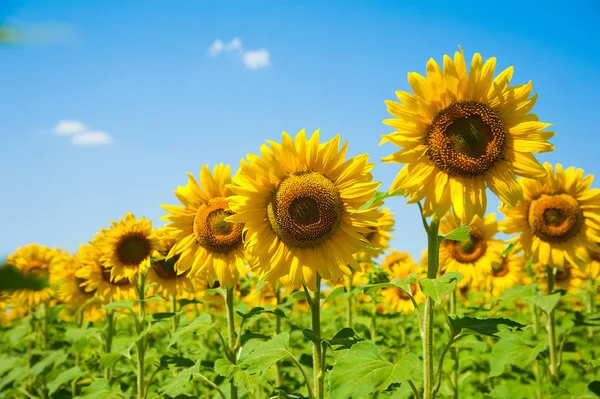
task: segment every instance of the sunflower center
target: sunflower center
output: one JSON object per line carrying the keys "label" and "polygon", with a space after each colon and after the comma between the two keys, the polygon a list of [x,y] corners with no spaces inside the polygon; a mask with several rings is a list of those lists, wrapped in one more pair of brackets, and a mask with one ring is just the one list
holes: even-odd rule
{"label": "sunflower center", "polygon": [[123,265],[130,266],[137,266],[143,262],[150,254],[150,243],[145,235],[138,233],[130,233],[121,238],[116,247],[116,252],[119,260]]}
{"label": "sunflower center", "polygon": [[463,101],[454,103],[437,114],[430,125],[427,135],[427,154],[434,163],[442,170],[451,175],[468,177],[482,174],[491,168],[500,156],[505,147],[505,140],[506,134],[502,122],[496,112],[485,104],[469,101]]}
{"label": "sunflower center", "polygon": [[88,280],[86,280],[75,276],[75,279],[78,290],[84,295],[89,297],[93,296],[95,290],[93,291],[86,291],[86,289],[82,284]]}
{"label": "sunflower center", "polygon": [[128,284],[129,282],[127,278],[113,279],[111,279],[111,269],[109,268],[102,268],[102,279],[110,284],[120,286]]}
{"label": "sunflower center", "polygon": [[287,176],[272,193],[267,209],[267,216],[273,230],[282,241],[291,246],[298,247],[312,247],[317,246],[324,242],[336,232],[341,221],[344,209],[342,200],[338,191],[333,182],[318,172],[300,172]]}
{"label": "sunflower center", "polygon": [[500,262],[493,262],[492,265],[492,272],[494,277],[502,277],[508,274],[509,270],[508,264],[508,260],[506,256],[503,256]]}
{"label": "sunflower center", "polygon": [[598,262],[600,262],[600,252],[598,252],[590,251],[590,256],[591,260]]}
{"label": "sunflower center", "polygon": [[528,218],[529,224],[535,234],[544,241],[549,242],[564,242],[577,235],[583,226],[583,215],[578,203],[574,198],[567,194],[547,195],[545,194],[532,202],[529,209]]}
{"label": "sunflower center", "polygon": [[555,274],[555,282],[560,283],[568,281],[570,277],[570,272],[569,268],[564,269],[566,270],[557,270]]}
{"label": "sunflower center", "polygon": [[228,222],[224,219],[234,214],[229,208],[227,199],[218,197],[210,200],[208,204],[203,204],[198,210],[194,218],[193,231],[196,239],[199,244],[205,248],[212,251],[222,253],[227,253],[234,249],[238,248],[242,241],[243,223]]}
{"label": "sunflower center", "polygon": [[450,248],[451,256],[457,261],[461,263],[472,263],[476,261],[484,255],[487,249],[487,245],[483,237],[479,231],[473,229],[469,232],[470,236],[469,240],[459,242],[457,241],[447,241]]}
{"label": "sunflower center", "polygon": [[161,278],[166,279],[174,279],[178,277],[177,271],[175,269],[175,264],[179,258],[179,254],[167,260],[160,260],[155,262],[153,266],[154,270]]}

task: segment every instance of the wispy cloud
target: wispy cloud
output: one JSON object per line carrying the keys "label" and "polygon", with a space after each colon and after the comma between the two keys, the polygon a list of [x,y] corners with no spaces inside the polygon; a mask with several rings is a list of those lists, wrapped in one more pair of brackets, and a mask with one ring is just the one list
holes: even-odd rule
{"label": "wispy cloud", "polygon": [[220,39],[215,40],[209,47],[208,52],[211,57],[215,57],[222,53],[233,52],[240,58],[247,69],[254,70],[270,66],[271,64],[270,54],[267,49],[251,50],[244,50],[241,39],[235,37],[228,43],[226,43]]}
{"label": "wispy cloud", "polygon": [[75,120],[60,120],[51,131],[53,134],[61,136],[68,136],[72,144],[78,146],[93,146],[110,144],[113,140],[110,134],[104,131],[98,130],[93,130],[89,128],[82,122]]}

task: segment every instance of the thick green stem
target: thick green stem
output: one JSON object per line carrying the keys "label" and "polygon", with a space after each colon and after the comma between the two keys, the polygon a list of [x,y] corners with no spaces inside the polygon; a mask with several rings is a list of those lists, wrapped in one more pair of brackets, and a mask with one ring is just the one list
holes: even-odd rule
{"label": "thick green stem", "polygon": [[[42,340],[42,347],[45,351],[49,349],[49,341],[48,318],[48,311],[49,303],[43,303],[40,305],[41,313],[41,318]],[[48,390],[46,384],[46,374],[44,373],[41,377],[41,391],[43,399],[48,399]]]}
{"label": "thick green stem", "polygon": [[371,327],[370,325],[371,339],[374,343],[375,342],[377,337],[377,307],[376,294],[371,295],[371,305],[372,303],[371,310]]}
{"label": "thick green stem", "polygon": [[[276,383],[278,387],[283,385],[281,362],[277,361],[276,364]],[[275,283],[275,294],[277,306],[278,310],[281,303],[281,295],[279,283]],[[276,325],[275,326],[275,332],[278,336],[281,332],[281,317],[276,313],[275,318]]]}
{"label": "thick green stem", "polygon": [[[229,347],[232,355],[231,358],[233,364],[236,364],[237,360],[236,347],[236,340],[234,314],[234,288],[226,288],[226,310],[227,316],[228,338]],[[237,387],[233,378],[231,378],[230,385],[231,399],[238,399],[238,392]]]}
{"label": "thick green stem", "polygon": [[[424,371],[423,387],[424,387],[423,399],[432,399],[433,397],[433,314],[433,301],[431,297],[427,295],[425,299],[423,321],[423,349]],[[428,262],[427,277],[431,279],[435,279],[437,275],[438,267],[439,245],[438,241],[439,221],[432,217],[428,230]]]}
{"label": "thick green stem", "polygon": [[176,333],[179,323],[179,315],[177,315],[177,299],[176,295],[171,295],[170,299],[171,305],[170,311],[175,314],[171,319],[172,323],[171,328],[172,336]]}
{"label": "thick green stem", "polygon": [[[536,381],[536,399],[542,399],[543,395],[543,383],[542,374],[543,374],[541,369],[539,360],[536,359],[534,362],[534,370]],[[540,326],[539,314],[536,307],[532,306],[533,325],[532,334],[534,341],[536,341],[538,333]]]}
{"label": "thick green stem", "polygon": [[[112,347],[112,340],[114,332],[114,310],[106,310],[107,323],[105,341],[105,354],[111,353]],[[105,374],[105,378],[109,384],[112,379],[112,367],[108,367],[104,370]]]}
{"label": "thick green stem", "polygon": [[[138,399],[145,399],[144,369],[146,343],[146,337],[143,337],[136,342],[137,350],[137,395]],[[138,320],[136,324],[138,335],[141,334],[145,327],[145,284],[146,274],[138,274],[138,284],[137,284],[139,304],[138,305]]]}
{"label": "thick green stem", "polygon": [[[313,359],[314,381],[314,399],[324,399],[324,353],[322,344],[320,343],[313,342]],[[321,335],[320,301],[321,281],[321,277],[317,272],[316,281],[316,286],[309,302],[311,308],[312,326],[313,333],[319,338]]]}
{"label": "thick green stem", "polygon": [[[590,287],[589,288],[589,295],[586,302],[587,311],[589,314],[593,314],[595,310],[595,302],[596,296],[595,283],[595,279],[591,278],[589,280]],[[594,328],[588,325],[587,330],[587,334],[588,338],[592,344],[591,346],[592,350],[592,354],[594,354],[593,348],[594,332]],[[592,358],[596,358],[593,355]]]}
{"label": "thick green stem", "polygon": [[[72,398],[73,398],[77,397],[78,393],[78,378],[74,378],[71,384],[72,394]],[[81,309],[81,311],[76,314],[76,319],[77,327],[80,329],[83,323],[83,309]],[[75,352],[75,366],[78,367],[80,366],[80,354],[77,348],[77,347],[74,348]]]}
{"label": "thick green stem", "polygon": [[352,317],[353,299],[352,292],[353,286],[352,282],[353,278],[353,274],[352,276],[348,277],[348,296],[347,300],[346,317],[346,327],[351,328],[352,328],[353,322]]}
{"label": "thick green stem", "polygon": [[[452,358],[454,362],[454,367],[452,373],[450,377],[453,390],[453,398],[458,399],[459,395],[458,376],[459,378],[459,350],[455,345],[450,348]],[[454,315],[457,314],[457,299],[456,301],[457,293],[457,287],[450,293],[449,310],[450,315]]]}
{"label": "thick green stem", "polygon": [[[548,338],[550,361],[551,384],[558,385],[559,381],[558,365],[556,344],[555,327],[555,311],[554,309],[548,314],[547,323]],[[554,288],[555,277],[554,273],[555,269],[546,266],[547,282],[548,283],[547,290],[547,295],[551,294]]]}

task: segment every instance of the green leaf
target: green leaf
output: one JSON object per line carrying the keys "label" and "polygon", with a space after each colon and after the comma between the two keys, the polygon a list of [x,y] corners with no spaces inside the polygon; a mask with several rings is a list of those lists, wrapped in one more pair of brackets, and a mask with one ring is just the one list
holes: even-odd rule
{"label": "green leaf", "polygon": [[394,286],[395,285],[390,282],[386,282],[388,283],[367,284],[366,284],[362,286],[363,290],[363,293],[367,295],[371,295],[382,289],[394,287]]}
{"label": "green leaf", "polygon": [[314,343],[319,344],[324,341],[323,339],[314,333],[314,331],[310,329],[303,329],[302,332],[305,337],[309,340]]}
{"label": "green leaf", "polygon": [[90,339],[90,329],[86,326],[78,328],[74,327],[67,328],[65,332],[64,336],[67,341],[71,343],[75,343],[81,341],[86,341]]}
{"label": "green leaf", "polygon": [[44,370],[51,366],[56,368],[66,361],[68,356],[67,353],[60,351],[54,351],[52,352],[46,352],[44,357],[30,368],[30,372],[32,376],[36,377],[43,373]]}
{"label": "green leaf", "polygon": [[463,225],[459,227],[444,235],[440,235],[439,238],[440,243],[442,239],[444,239],[456,241],[466,241],[470,239],[470,235],[469,232],[471,231],[471,227],[466,225]]}
{"label": "green leaf", "polygon": [[596,380],[591,382],[587,385],[587,388],[592,392],[599,397],[600,397],[600,381]]}
{"label": "green leaf", "polygon": [[75,379],[80,378],[83,374],[82,370],[76,366],[62,372],[51,380],[48,384],[48,389],[50,396],[59,389],[61,385],[68,383]]}
{"label": "green leaf", "polygon": [[195,299],[191,299],[181,298],[183,299],[178,299],[178,302],[181,308],[190,304],[200,304],[203,302]]}
{"label": "green leaf", "polygon": [[513,287],[509,288],[505,290],[501,293],[499,298],[500,300],[512,303],[515,300],[521,299],[532,296],[537,295],[537,284],[530,284],[528,285],[517,285]]}
{"label": "green leaf", "polygon": [[192,383],[192,379],[194,374],[199,374],[201,364],[201,360],[198,360],[192,367],[182,370],[175,376],[168,377],[165,382],[160,385],[159,391],[163,394],[175,397],[186,392],[188,388]]}
{"label": "green leaf", "polygon": [[435,302],[440,303],[443,297],[453,291],[462,278],[462,274],[457,272],[449,272],[436,279],[423,278],[419,281],[421,288],[424,293],[432,298]]}
{"label": "green leaf", "polygon": [[357,210],[359,211],[363,211],[371,208],[378,204],[380,202],[390,197],[399,196],[404,196],[404,190],[399,190],[401,191],[396,191],[391,193],[387,192],[382,192],[380,191],[376,192],[374,196],[362,206]]}
{"label": "green leaf", "polygon": [[0,291],[10,291],[22,289],[41,290],[48,286],[48,277],[38,277],[25,274],[15,267],[7,264],[0,266]]}
{"label": "green leaf", "polygon": [[112,302],[108,304],[103,307],[104,310],[109,310],[126,309],[131,310],[133,313],[133,300],[131,299],[125,299],[127,300],[123,300]]}
{"label": "green leaf", "polygon": [[306,299],[306,295],[305,291],[294,291],[296,292],[292,293],[291,298],[298,299]]}
{"label": "green leaf", "polygon": [[195,365],[194,361],[190,359],[179,356],[175,356],[163,355],[160,359],[160,364],[162,368],[167,368],[171,365],[180,368],[189,368]]}
{"label": "green leaf", "polygon": [[331,374],[330,391],[332,398],[356,399],[364,399],[374,392],[386,390],[392,383],[406,382],[420,367],[420,361],[415,354],[409,353],[396,364],[390,363],[382,358],[378,348],[371,341],[363,341],[355,345],[345,354],[336,361]]}
{"label": "green leaf", "polygon": [[238,367],[230,362],[229,360],[225,359],[217,359],[215,362],[214,366],[214,370],[216,374],[226,377],[228,379],[230,379]]}
{"label": "green leaf", "polygon": [[600,326],[600,313],[588,314],[584,314],[578,311],[575,312],[574,326],[590,326],[595,327]]}
{"label": "green leaf", "polygon": [[325,299],[321,300],[321,306],[330,302],[340,295],[341,295],[347,292],[346,287],[343,286],[335,288],[333,291],[332,290],[329,294]]}
{"label": "green leaf", "polygon": [[545,350],[547,344],[540,344],[534,347],[528,344],[518,337],[511,337],[499,340],[494,345],[492,349],[490,364],[491,368],[490,377],[496,377],[502,375],[507,365],[516,365],[521,368],[525,368],[532,362],[533,362],[540,353]]}
{"label": "green leaf", "polygon": [[258,339],[267,340],[271,338],[271,337],[272,336],[254,332],[248,329],[247,328],[243,334],[242,334],[240,339],[242,346],[246,344],[249,340],[254,339]]}
{"label": "green leaf", "polygon": [[251,374],[261,373],[269,368],[278,361],[288,356],[293,356],[289,351],[289,334],[284,332],[257,346],[239,365],[240,369],[244,370]]}
{"label": "green leaf", "polygon": [[99,361],[99,364],[102,369],[108,368],[112,368],[122,356],[120,353],[108,353],[103,355],[102,355]]}
{"label": "green leaf", "polygon": [[210,315],[204,314],[194,319],[190,324],[178,329],[176,333],[172,336],[169,342],[168,347],[169,348],[177,343],[186,335],[191,333],[198,334],[203,334],[208,331],[215,326],[215,323],[212,323]]}
{"label": "green leaf", "polygon": [[244,319],[247,319],[259,314],[267,313],[276,315],[280,317],[287,318],[287,317],[284,312],[280,309],[268,310],[261,307],[256,307],[251,309],[248,313],[243,313],[239,311],[235,312]]}
{"label": "green leaf", "polygon": [[95,380],[92,384],[82,390],[82,395],[78,398],[83,399],[122,399],[123,395],[113,389],[104,378]]}
{"label": "green leaf", "polygon": [[507,255],[511,252],[515,245],[515,243],[512,243],[508,245],[500,255],[500,259],[501,258]]}
{"label": "green leaf", "polygon": [[536,306],[543,310],[548,315],[556,306],[560,300],[561,297],[561,293],[555,293],[550,295],[536,295],[524,298],[532,303]]}
{"label": "green leaf", "polygon": [[363,341],[364,339],[357,335],[355,331],[351,328],[343,328],[335,334],[333,338],[326,341],[330,347],[335,350],[344,349],[342,348],[348,349],[359,342]]}
{"label": "green leaf", "polygon": [[149,297],[144,299],[144,302],[150,303],[151,302],[165,302],[167,301],[163,298],[155,296],[151,296]]}
{"label": "green leaf", "polygon": [[225,293],[223,289],[221,288],[213,288],[211,289],[205,290],[204,293],[206,295],[212,295],[210,296],[218,295],[223,296],[221,297],[225,298]]}
{"label": "green leaf", "polygon": [[460,332],[495,337],[499,337],[495,334],[501,331],[497,328],[502,325],[520,330],[526,326],[506,318],[484,318],[482,319],[469,316],[449,316],[448,319],[452,329],[452,334],[455,338]]}
{"label": "green leaf", "polygon": [[171,318],[175,316],[176,315],[175,313],[167,312],[158,312],[160,313],[155,313],[151,315],[152,320],[157,321],[159,321]]}

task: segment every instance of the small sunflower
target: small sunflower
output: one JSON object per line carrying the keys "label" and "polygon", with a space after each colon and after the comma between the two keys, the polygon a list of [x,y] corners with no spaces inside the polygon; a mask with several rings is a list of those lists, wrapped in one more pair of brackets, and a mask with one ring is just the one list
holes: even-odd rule
{"label": "small sunflower", "polygon": [[[562,289],[571,294],[578,294],[585,281],[586,277],[585,273],[577,266],[566,265],[563,269],[553,269],[554,277],[554,289]],[[548,286],[546,267],[540,263],[533,263],[532,268],[537,278],[537,284],[545,293]]]}
{"label": "small sunflower", "polygon": [[157,283],[157,288],[152,291],[163,294],[167,298],[171,297],[182,298],[188,293],[194,292],[194,279],[188,278],[187,273],[179,273],[178,269],[176,265],[180,257],[178,254],[166,260],[167,255],[171,249],[176,243],[175,239],[169,236],[169,230],[163,228],[155,231],[161,243],[161,249],[155,252],[154,257],[160,259],[154,261],[148,272],[147,284]]}
{"label": "small sunflower", "polygon": [[30,244],[19,248],[7,258],[6,263],[14,266],[19,270],[26,275],[39,278],[44,277],[48,278],[48,286],[40,290],[32,290],[26,289],[13,291],[12,297],[15,304],[21,305],[27,307],[34,307],[42,303],[47,303],[56,296],[56,289],[59,281],[58,276],[58,272],[66,261],[66,255],[59,250],[46,247],[35,244]]}
{"label": "small sunflower", "polygon": [[[394,278],[405,279],[411,274],[419,271],[418,266],[406,252],[401,253],[395,250],[386,260],[381,267],[388,273],[390,280]],[[382,302],[378,310],[383,313],[387,313],[388,309],[395,312],[407,313],[414,311],[414,306],[407,292],[399,288],[385,288],[382,292]],[[421,290],[418,283],[410,284],[411,294],[417,303],[423,302],[425,298],[424,294]]]}
{"label": "small sunflower", "polygon": [[132,298],[136,297],[135,285],[126,277],[112,277],[112,272],[111,267],[105,267],[102,260],[103,254],[96,244],[102,237],[96,236],[95,240],[88,245],[81,245],[77,254],[81,265],[75,272],[75,276],[83,281],[79,284],[88,292],[93,292],[95,296],[100,297],[105,303],[111,300],[116,300]]}
{"label": "small sunflower", "polygon": [[523,284],[525,276],[525,260],[522,255],[518,255],[513,252],[509,252],[509,253],[499,257],[498,259],[492,260],[492,274],[487,279],[486,286],[491,292],[494,297],[498,297],[501,292],[516,285]]}
{"label": "small sunflower", "polygon": [[[77,271],[83,267],[77,255],[68,256],[68,259],[59,273],[60,283],[60,287],[58,295],[58,300],[66,304],[72,309],[77,309],[89,300],[94,297],[94,291],[86,291],[86,287],[82,284],[86,281],[77,276]],[[90,321],[94,321],[99,314],[100,302],[92,302],[85,307],[83,315],[85,320]]]}
{"label": "small sunflower", "polygon": [[[387,208],[381,210],[382,214],[378,220],[376,226],[369,228],[369,232],[363,235],[368,242],[368,246],[372,248],[361,251],[355,255],[355,258],[360,261],[367,261],[372,260],[383,254],[387,250],[389,249],[389,242],[392,238],[392,235],[390,234],[393,230],[394,222],[393,215]],[[362,266],[364,270],[364,264]]]}
{"label": "small sunflower", "polygon": [[395,118],[383,121],[397,131],[382,137],[382,144],[389,141],[402,149],[382,160],[405,164],[390,187],[390,192],[403,190],[413,204],[425,198],[424,213],[426,217],[436,212],[439,217],[444,216],[450,208],[464,221],[469,221],[474,214],[484,217],[486,209],[486,186],[505,203],[513,206],[524,197],[516,175],[540,179],[547,173],[531,153],[552,151],[554,147],[546,141],[555,134],[542,129],[552,125],[540,122],[535,114],[530,113],[537,99],[537,94],[531,97],[532,83],[516,86],[509,86],[513,73],[513,67],[509,67],[494,78],[496,59],[492,57],[484,63],[480,54],[474,54],[469,72],[462,48],[454,56],[454,60],[444,54],[443,71],[433,58],[428,61],[426,77],[414,72],[408,74],[408,81],[415,94],[402,91],[395,92],[400,102],[387,101],[388,112]]}
{"label": "small sunflower", "polygon": [[211,286],[217,278],[223,288],[233,288],[238,281],[240,273],[244,271],[244,255],[242,237],[243,223],[236,223],[225,220],[228,216],[233,215],[230,205],[231,190],[225,186],[231,182],[231,173],[229,165],[220,164],[215,167],[212,175],[208,166],[203,165],[200,174],[200,185],[192,175],[188,173],[188,184],[177,188],[175,193],[183,206],[161,205],[170,214],[161,218],[171,223],[167,226],[173,232],[171,236],[177,242],[169,252],[167,259],[180,255],[176,265],[180,273],[188,271],[190,277],[205,273]]}
{"label": "small sunflower", "polygon": [[154,252],[160,249],[160,244],[152,227],[152,222],[143,217],[137,220],[134,215],[128,212],[119,222],[112,222],[111,228],[102,230],[103,234],[101,239],[97,240],[97,246],[102,252],[102,260],[105,266],[111,269],[111,278],[116,279],[126,278],[133,282],[135,276],[139,273],[145,273],[150,264],[151,257]]}
{"label": "small sunflower", "polygon": [[600,277],[600,252],[590,251],[590,261],[585,266],[585,272],[589,279],[594,282],[599,281]]}
{"label": "small sunflower", "polygon": [[[469,240],[463,241],[443,240],[440,246],[439,259],[440,271],[444,273],[449,272],[460,272],[463,277],[459,284],[459,288],[468,285],[476,286],[493,273],[492,262],[498,260],[503,250],[499,240],[494,238],[498,230],[498,224],[493,213],[488,215],[483,219],[476,215],[469,224],[471,228]],[[446,234],[459,227],[459,221],[450,215],[440,221],[440,234]]]}
{"label": "small sunflower", "polygon": [[283,133],[282,144],[269,141],[270,147],[264,144],[261,148],[261,155],[248,155],[248,161],[242,160],[240,172],[235,176],[232,190],[236,195],[231,198],[231,208],[236,214],[229,219],[246,225],[246,240],[260,260],[260,270],[266,273],[265,281],[274,281],[285,275],[290,276],[290,286],[296,286],[302,283],[315,287],[312,278],[318,273],[322,278],[337,281],[344,275],[350,275],[351,269],[362,270],[353,255],[366,247],[366,241],[362,235],[370,232],[369,228],[376,227],[380,214],[377,210],[378,204],[369,209],[358,210],[374,196],[379,183],[373,182],[370,171],[375,165],[368,163],[368,155],[362,155],[346,160],[347,143],[340,148],[340,136],[321,144],[317,130],[308,141],[303,129],[297,135],[294,141],[287,133]]}
{"label": "small sunflower", "polygon": [[506,205],[500,209],[506,214],[503,230],[508,234],[520,234],[512,239],[524,249],[526,257],[533,256],[533,262],[538,263],[562,270],[569,265],[578,266],[591,260],[590,251],[599,251],[600,233],[600,190],[590,188],[593,181],[593,175],[584,176],[584,170],[571,167],[565,170],[558,163],[555,170],[549,163],[544,164],[548,176],[545,180],[521,179],[525,200],[515,206]]}

